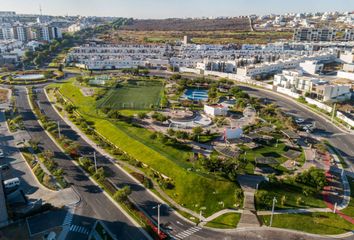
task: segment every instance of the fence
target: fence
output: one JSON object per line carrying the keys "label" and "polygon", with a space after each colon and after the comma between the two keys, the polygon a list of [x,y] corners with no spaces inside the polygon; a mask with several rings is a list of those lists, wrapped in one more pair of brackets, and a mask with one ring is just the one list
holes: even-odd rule
{"label": "fence", "polygon": [[354,127],[354,120],[346,116],[346,115],[339,111],[337,111],[337,117],[343,121],[348,124],[352,127]]}
{"label": "fence", "polygon": [[305,100],[310,104],[316,105],[319,108],[326,111],[326,112],[331,113],[333,110],[333,108],[323,103],[317,101],[313,99],[306,97]]}
{"label": "fence", "polygon": [[276,87],[276,91],[283,94],[290,96],[290,97],[298,99],[301,95],[293,92],[289,89],[284,88],[280,87]]}

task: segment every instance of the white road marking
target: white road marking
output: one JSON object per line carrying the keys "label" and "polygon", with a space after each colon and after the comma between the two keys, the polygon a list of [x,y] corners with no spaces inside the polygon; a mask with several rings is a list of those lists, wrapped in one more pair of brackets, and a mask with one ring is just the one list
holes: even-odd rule
{"label": "white road marking", "polygon": [[193,234],[201,230],[203,228],[199,227],[194,227],[190,228],[182,232],[181,232],[174,236],[177,239],[181,240],[192,235]]}

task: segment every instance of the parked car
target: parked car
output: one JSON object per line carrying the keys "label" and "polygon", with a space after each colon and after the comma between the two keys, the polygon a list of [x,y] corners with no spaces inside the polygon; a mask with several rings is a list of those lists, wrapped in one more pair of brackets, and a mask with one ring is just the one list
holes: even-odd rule
{"label": "parked car", "polygon": [[305,121],[305,119],[301,118],[295,118],[295,122],[298,124],[304,123]]}
{"label": "parked car", "polygon": [[7,164],[2,164],[4,165],[0,165],[0,169],[3,170],[9,170],[9,165]]}
{"label": "parked car", "polygon": [[4,158],[5,156],[5,155],[2,149],[0,149],[0,158]]}
{"label": "parked car", "polygon": [[20,179],[16,177],[16,178],[9,179],[4,181],[3,182],[5,189],[8,189],[16,187],[20,185]]}

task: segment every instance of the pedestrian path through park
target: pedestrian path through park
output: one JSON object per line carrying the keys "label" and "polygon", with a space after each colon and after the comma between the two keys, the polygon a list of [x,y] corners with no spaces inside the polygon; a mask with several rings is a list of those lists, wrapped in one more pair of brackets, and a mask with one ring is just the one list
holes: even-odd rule
{"label": "pedestrian path through park", "polygon": [[256,190],[258,184],[264,180],[265,180],[264,177],[259,176],[243,175],[238,177],[238,181],[241,186],[241,187],[244,192],[244,209],[239,222],[237,226],[237,228],[244,228],[259,227],[262,225],[261,224],[258,218],[257,213],[255,208],[254,197]]}

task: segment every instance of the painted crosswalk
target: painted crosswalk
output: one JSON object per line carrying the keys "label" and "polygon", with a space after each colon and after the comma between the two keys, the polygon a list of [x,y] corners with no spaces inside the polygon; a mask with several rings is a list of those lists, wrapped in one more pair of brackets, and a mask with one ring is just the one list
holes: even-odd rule
{"label": "painted crosswalk", "polygon": [[180,240],[188,237],[201,230],[202,228],[197,226],[195,227],[189,228],[189,229],[179,233],[173,237],[176,238],[174,239]]}
{"label": "painted crosswalk", "polygon": [[87,235],[89,235],[89,231],[90,233],[89,229],[82,226],[75,225],[71,225],[70,227],[70,231],[71,231]]}
{"label": "painted crosswalk", "polygon": [[73,214],[74,210],[70,209],[68,210],[63,222],[63,226],[70,225],[71,225],[73,218]]}

